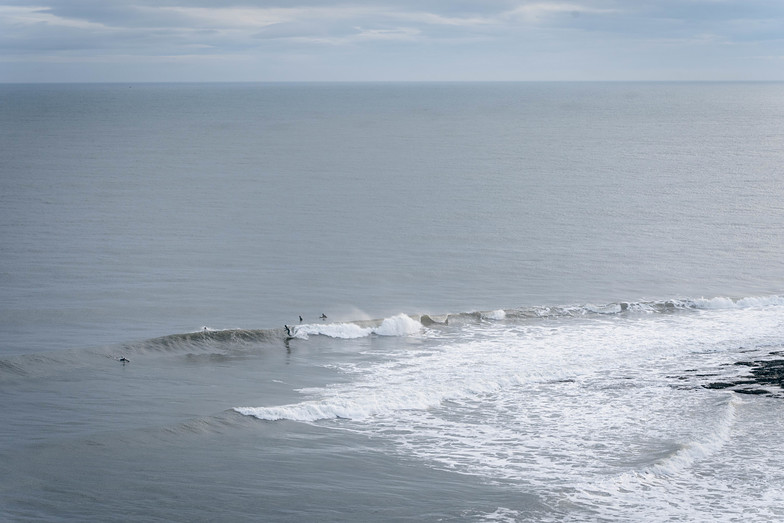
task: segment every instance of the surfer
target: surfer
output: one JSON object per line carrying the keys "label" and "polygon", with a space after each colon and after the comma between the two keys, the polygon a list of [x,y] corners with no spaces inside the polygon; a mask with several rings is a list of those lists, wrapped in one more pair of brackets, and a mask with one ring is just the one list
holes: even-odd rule
{"label": "surfer", "polygon": [[323,320],[328,318],[327,317],[323,312],[322,315],[319,317]]}
{"label": "surfer", "polygon": [[285,328],[288,336],[291,337],[292,337],[292,333],[291,329],[288,325],[284,325]]}
{"label": "surfer", "polygon": [[123,356],[121,357],[120,357],[118,361],[119,361],[125,365],[126,363],[130,363],[130,360]]}
{"label": "surfer", "polygon": [[299,316],[299,322],[301,323],[303,320],[302,316],[300,314]]}

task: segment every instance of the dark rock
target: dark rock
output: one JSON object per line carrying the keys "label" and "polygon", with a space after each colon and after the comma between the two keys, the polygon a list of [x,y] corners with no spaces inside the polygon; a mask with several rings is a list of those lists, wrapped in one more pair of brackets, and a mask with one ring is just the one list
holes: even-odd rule
{"label": "dark rock", "polygon": [[[715,382],[704,385],[705,388],[712,389],[725,389],[743,386],[757,386],[761,385],[774,386],[784,389],[784,359],[777,359],[775,360],[760,360],[751,362],[745,361],[738,361],[733,365],[749,367],[750,376],[745,376],[741,379],[730,382]],[[733,389],[736,393],[757,395],[766,394],[771,394],[771,392],[765,389],[757,387],[754,388],[746,387]]]}
{"label": "dark rock", "polygon": [[758,395],[769,394],[771,393],[767,390],[763,389],[735,389],[735,392],[742,394],[754,395]]}
{"label": "dark rock", "polygon": [[729,388],[735,386],[735,383],[727,382],[715,382],[705,385],[704,384],[704,388],[713,389],[722,389]]}

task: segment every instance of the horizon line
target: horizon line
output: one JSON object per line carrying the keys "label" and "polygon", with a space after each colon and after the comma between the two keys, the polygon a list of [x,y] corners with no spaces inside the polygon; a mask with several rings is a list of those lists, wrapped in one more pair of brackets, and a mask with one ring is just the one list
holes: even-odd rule
{"label": "horizon line", "polygon": [[221,80],[120,80],[76,81],[67,80],[57,81],[0,81],[0,85],[61,85],[65,84],[78,85],[113,84],[478,84],[567,83],[590,83],[594,84],[603,83],[669,83],[673,84],[682,83],[722,84],[735,83],[784,83],[784,80],[706,80],[702,79],[656,80],[628,80],[612,79],[608,80],[231,80],[227,81]]}

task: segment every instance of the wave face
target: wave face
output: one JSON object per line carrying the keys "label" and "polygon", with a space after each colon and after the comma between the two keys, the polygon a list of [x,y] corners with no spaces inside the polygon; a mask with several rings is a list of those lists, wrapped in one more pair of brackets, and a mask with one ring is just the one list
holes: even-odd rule
{"label": "wave face", "polygon": [[[235,407],[238,413],[267,421],[286,420],[317,424],[391,440],[402,455],[412,456],[435,467],[509,483],[526,490],[548,493],[547,502],[566,511],[577,507],[598,518],[624,518],[630,514],[657,513],[666,521],[693,509],[696,514],[722,514],[720,519],[756,509],[760,491],[769,500],[781,493],[782,473],[754,459],[754,445],[782,446],[763,429],[769,422],[764,401],[781,401],[781,390],[765,390],[765,399],[709,389],[708,381],[742,375],[746,367],[734,365],[740,358],[772,358],[784,348],[784,300],[778,296],[741,298],[683,299],[557,307],[539,307],[438,316],[419,316],[421,328],[396,331],[417,341],[417,346],[340,368],[351,380],[323,387],[303,389],[304,401],[280,405]],[[321,330],[307,327],[308,334],[342,337],[349,331],[326,325]],[[754,488],[745,480],[760,473],[767,479]],[[373,327],[350,331],[354,336],[373,336]]]}
{"label": "wave face", "polygon": [[72,349],[41,353],[26,354],[0,358],[0,380],[24,377],[36,377],[61,373],[69,369],[92,368],[108,359],[117,360],[124,358],[131,360],[166,355],[200,355],[209,354],[229,356],[260,349],[258,348],[280,343],[285,337],[283,328],[277,329],[243,330],[244,329],[215,330],[204,327],[197,332],[175,334],[136,342],[86,349]]}
{"label": "wave face", "polygon": [[402,313],[385,319],[311,323],[290,326],[290,335],[284,327],[269,329],[216,329],[205,326],[194,332],[180,333],[140,341],[89,349],[73,349],[13,356],[0,358],[0,378],[61,372],[64,368],[89,366],[96,356],[110,358],[168,354],[229,354],[252,350],[264,345],[278,345],[287,339],[306,340],[313,336],[345,340],[366,338],[374,336],[403,337],[420,334],[430,329],[429,335],[441,328],[499,324],[514,325],[546,320],[612,317],[633,317],[637,315],[659,315],[685,311],[738,310],[777,307],[784,306],[784,296],[770,296],[735,298],[722,297],[706,298],[682,298],[650,301],[616,302],[599,305],[590,304],[553,306],[536,306],[507,309],[440,314]]}

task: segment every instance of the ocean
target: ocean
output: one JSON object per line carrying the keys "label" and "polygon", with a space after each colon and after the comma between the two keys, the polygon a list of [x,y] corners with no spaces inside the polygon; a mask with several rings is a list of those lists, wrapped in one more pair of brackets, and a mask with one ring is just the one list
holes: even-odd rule
{"label": "ocean", "polygon": [[219,84],[0,84],[0,521],[539,521],[782,521],[784,515],[784,200],[784,83],[345,83]]}

